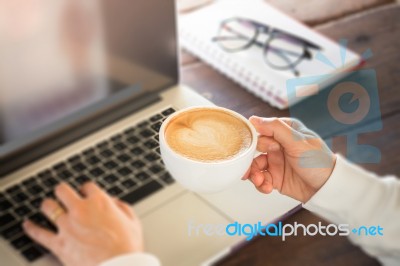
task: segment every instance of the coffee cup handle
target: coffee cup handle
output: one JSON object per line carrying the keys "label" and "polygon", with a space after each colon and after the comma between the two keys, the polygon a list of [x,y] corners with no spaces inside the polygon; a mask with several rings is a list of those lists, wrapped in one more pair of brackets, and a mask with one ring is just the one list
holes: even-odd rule
{"label": "coffee cup handle", "polygon": [[256,151],[254,155],[254,158],[256,158],[261,155],[266,154],[266,153],[261,152],[257,150]]}
{"label": "coffee cup handle", "polygon": [[[266,153],[261,152],[257,150],[256,150],[253,158],[256,158],[261,155],[266,154]],[[258,132],[256,132],[257,140],[260,135]]]}

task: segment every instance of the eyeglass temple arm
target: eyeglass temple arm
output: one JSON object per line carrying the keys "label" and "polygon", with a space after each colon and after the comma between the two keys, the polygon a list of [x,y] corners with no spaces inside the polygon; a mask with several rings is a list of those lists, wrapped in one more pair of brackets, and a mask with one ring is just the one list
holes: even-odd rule
{"label": "eyeglass temple arm", "polygon": [[[212,40],[214,42],[228,40],[243,39],[248,40],[250,39],[244,36],[215,36],[217,37],[213,37]],[[272,52],[277,53],[280,51],[284,51],[287,55],[288,54],[295,56],[299,56],[300,54],[290,51],[285,50],[280,48],[276,48],[271,46],[268,46],[268,50],[269,48]],[[264,44],[259,41],[253,41],[252,43],[261,48],[264,48],[265,46]]]}
{"label": "eyeglass temple arm", "polygon": [[262,23],[248,19],[236,18],[240,21],[243,21],[247,23],[250,23],[256,27],[261,28],[266,32],[268,32],[272,30],[273,29],[273,31],[281,33],[287,35],[296,40],[303,43],[310,47],[315,49],[319,50],[323,49],[318,45],[313,43],[303,38],[288,32],[275,28],[271,28],[271,27]]}
{"label": "eyeglass temple arm", "polygon": [[[288,53],[295,54],[288,51],[286,51],[281,49],[277,49],[273,47],[268,47],[269,50],[270,48],[272,52],[277,54],[287,62],[290,69],[291,69],[295,76],[298,76],[299,74],[298,70],[292,65],[291,66],[290,61],[284,53]],[[238,37],[232,36],[217,36],[219,37],[214,37],[213,36],[212,41],[217,41],[229,39],[243,39]],[[258,42],[253,42],[259,46],[263,47],[262,43]],[[246,39],[248,39],[247,37]],[[298,55],[297,53],[296,55]]]}
{"label": "eyeglass temple arm", "polygon": [[316,44],[313,43],[303,38],[293,34],[287,32],[279,29],[274,29],[275,32],[280,33],[286,35],[291,38],[297,41],[310,48],[312,48],[318,50],[322,50],[322,48]]}
{"label": "eyeglass temple arm", "polygon": [[[218,41],[229,40],[240,39],[251,40],[251,39],[232,28],[226,25],[221,24],[223,25],[220,27],[225,27],[226,29],[227,30],[237,35],[238,36],[217,36],[212,38],[212,41]],[[267,26],[254,21],[249,20],[239,19],[249,23],[253,24],[253,26],[260,27],[267,31],[269,30],[269,27]],[[262,48],[266,45],[257,40],[252,40],[252,44],[254,44],[259,47]],[[299,54],[289,51],[285,51],[288,53],[294,56],[298,56]],[[271,50],[274,51],[278,49],[282,50],[283,49],[271,47]]]}

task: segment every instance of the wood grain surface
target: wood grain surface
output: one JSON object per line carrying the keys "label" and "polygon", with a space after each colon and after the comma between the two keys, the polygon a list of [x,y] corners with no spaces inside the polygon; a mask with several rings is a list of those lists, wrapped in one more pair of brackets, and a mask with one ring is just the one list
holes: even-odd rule
{"label": "wood grain surface", "polygon": [[318,31],[335,40],[344,39],[348,39],[348,45],[351,49],[360,54],[370,48],[373,55],[367,62],[363,69],[375,69],[378,82],[379,95],[381,104],[381,111],[384,116],[390,113],[400,111],[400,62],[400,5],[396,3],[389,5],[383,6],[373,10],[369,10],[361,13],[355,14],[347,18],[321,26],[315,27]]}
{"label": "wood grain surface", "polygon": [[317,25],[335,19],[339,18],[365,10],[374,8],[378,6],[393,2],[395,0],[352,0],[350,1],[338,0],[277,0],[264,0],[268,3],[280,9],[295,18],[309,25]]}
{"label": "wood grain surface", "polygon": [[[360,54],[370,47],[374,55],[363,68],[368,69],[375,69],[377,77],[383,125],[383,129],[375,132],[360,134],[358,140],[360,144],[364,143],[375,146],[381,151],[382,159],[379,164],[366,164],[362,166],[381,175],[390,174],[400,175],[399,153],[400,147],[400,40],[400,5],[396,3],[368,9],[316,27],[315,29],[335,40],[346,38],[350,48]],[[256,239],[232,255],[222,261],[217,265],[380,265],[375,259],[371,258],[358,248],[350,243],[347,238],[338,236],[332,237],[317,236],[313,237],[298,236],[289,238],[285,243],[280,239],[272,237],[265,237]],[[273,117],[289,116],[289,112],[285,110],[277,110],[254,96],[189,53],[183,52],[181,58],[182,66],[182,83],[186,84],[218,105],[226,107],[236,111],[247,117],[254,115]],[[290,217],[284,222],[292,224],[296,221],[305,224],[326,222],[322,219],[303,209]],[[346,137],[339,136],[334,138],[333,145],[333,150],[346,155]]]}

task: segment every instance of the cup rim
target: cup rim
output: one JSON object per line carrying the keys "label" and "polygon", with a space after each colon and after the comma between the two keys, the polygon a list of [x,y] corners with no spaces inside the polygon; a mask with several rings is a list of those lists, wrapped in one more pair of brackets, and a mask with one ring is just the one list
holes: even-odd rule
{"label": "cup rim", "polygon": [[[258,140],[258,136],[257,132],[254,127],[249,120],[239,113],[229,109],[223,107],[215,106],[191,106],[193,107],[188,107],[177,111],[172,114],[163,122],[159,131],[160,145],[160,149],[162,144],[173,156],[186,161],[198,164],[211,165],[229,164],[238,160],[243,157],[247,156],[253,149],[256,149],[257,142]],[[178,153],[171,148],[167,143],[165,139],[165,129],[171,120],[172,119],[180,114],[195,109],[215,109],[227,112],[232,115],[242,120],[249,128],[252,134],[252,140],[251,144],[246,151],[230,159],[213,162],[207,162],[195,160],[184,156]]]}

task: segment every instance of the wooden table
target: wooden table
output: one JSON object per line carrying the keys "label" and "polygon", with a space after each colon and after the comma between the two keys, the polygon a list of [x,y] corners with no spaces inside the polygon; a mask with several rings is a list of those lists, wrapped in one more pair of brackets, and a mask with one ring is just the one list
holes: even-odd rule
{"label": "wooden table", "polygon": [[[360,54],[370,47],[374,54],[365,67],[375,69],[377,74],[383,126],[382,131],[363,134],[359,136],[359,143],[366,143],[378,147],[383,155],[380,164],[368,164],[362,166],[380,174],[393,174],[400,176],[400,50],[400,4],[393,3],[383,5],[361,12],[337,19],[314,28],[335,40],[342,38],[348,39],[350,48]],[[234,254],[221,261],[218,265],[379,265],[378,262],[350,243],[347,238],[337,236],[333,237],[316,236],[312,237],[297,236],[291,237],[284,242],[277,238],[271,237],[258,238]],[[288,111],[277,110],[254,96],[190,54],[183,52],[182,61],[182,82],[188,85],[218,105],[232,109],[248,117],[254,114],[267,117],[276,116],[289,116]],[[296,221],[305,224],[327,222],[303,209],[289,218],[284,222],[292,224]],[[346,150],[346,139],[338,136],[334,141],[333,151],[344,154]]]}

